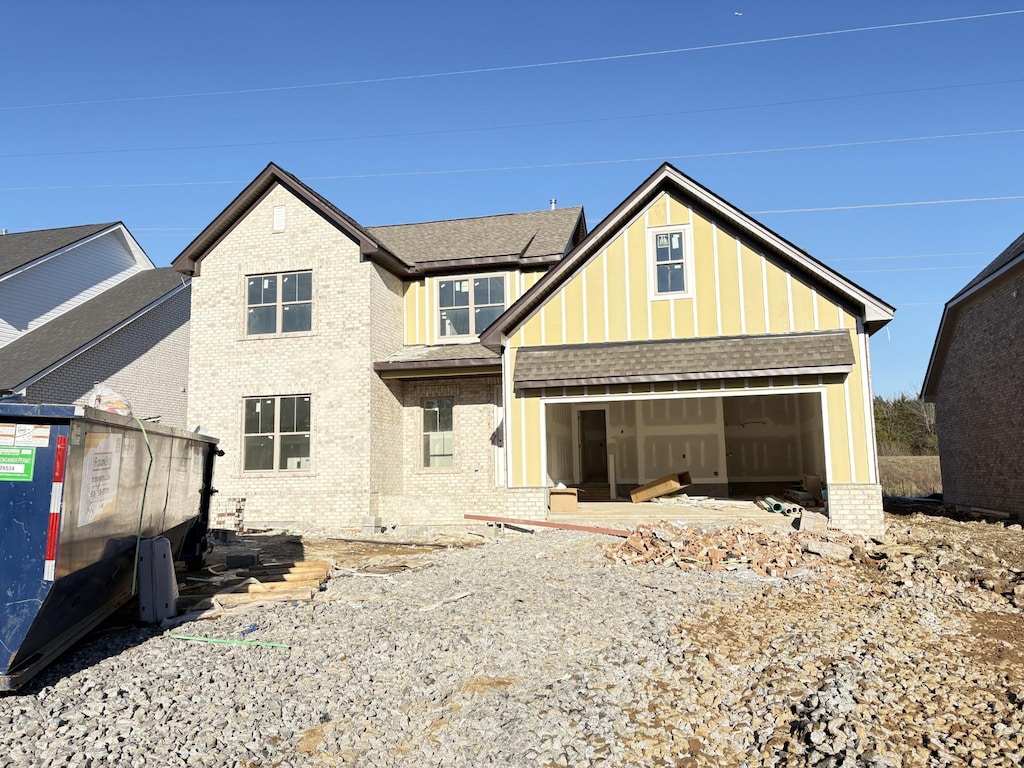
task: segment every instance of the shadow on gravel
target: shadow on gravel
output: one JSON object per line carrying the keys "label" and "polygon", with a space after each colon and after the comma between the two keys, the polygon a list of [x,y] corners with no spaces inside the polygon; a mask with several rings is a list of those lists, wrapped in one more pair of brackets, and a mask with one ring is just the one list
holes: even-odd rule
{"label": "shadow on gravel", "polygon": [[87,669],[134,646],[140,645],[163,631],[158,627],[128,626],[124,622],[125,611],[130,610],[137,614],[137,605],[133,601],[114,614],[87,636],[80,640],[17,691],[1,694],[8,697],[35,696],[44,689],[55,685],[65,678]]}

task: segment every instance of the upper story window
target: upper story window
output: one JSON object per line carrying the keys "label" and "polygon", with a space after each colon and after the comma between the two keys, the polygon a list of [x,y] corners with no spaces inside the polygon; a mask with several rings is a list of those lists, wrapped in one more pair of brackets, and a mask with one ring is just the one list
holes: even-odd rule
{"label": "upper story window", "polygon": [[691,257],[690,234],[688,226],[655,227],[649,231],[649,242],[648,257],[651,279],[652,296],[670,296],[689,295],[691,291],[690,281],[691,267],[689,263]]}
{"label": "upper story window", "polygon": [[247,281],[247,335],[257,335],[305,332],[311,330],[312,288],[312,271],[248,276]]}
{"label": "upper story window", "polygon": [[478,335],[484,330],[505,310],[505,277],[500,275],[444,280],[438,281],[439,336],[448,337]]}

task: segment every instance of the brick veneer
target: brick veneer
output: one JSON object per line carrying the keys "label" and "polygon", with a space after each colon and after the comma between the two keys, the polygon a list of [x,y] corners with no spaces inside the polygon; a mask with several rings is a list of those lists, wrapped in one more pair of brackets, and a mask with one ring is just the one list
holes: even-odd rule
{"label": "brick veneer", "polygon": [[190,290],[186,288],[28,387],[25,395],[29,401],[86,404],[87,395],[96,382],[107,384],[129,400],[136,415],[141,418],[159,417],[162,424],[182,428],[186,427],[189,342]]}
{"label": "brick veneer", "polygon": [[838,529],[846,533],[868,536],[882,536],[885,532],[881,486],[877,484],[830,484],[828,490],[829,527]]}
{"label": "brick veneer", "polygon": [[1024,433],[1024,268],[1018,268],[1016,274],[981,292],[960,308],[942,370],[935,403],[944,499],[960,508],[976,508],[1006,512],[1018,519],[1024,519],[1024,452],[1021,448],[1021,438]]}

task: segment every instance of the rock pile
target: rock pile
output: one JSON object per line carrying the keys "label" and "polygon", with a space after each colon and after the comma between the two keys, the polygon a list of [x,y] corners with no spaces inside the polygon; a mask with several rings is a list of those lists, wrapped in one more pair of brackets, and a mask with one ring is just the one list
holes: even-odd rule
{"label": "rock pile", "polygon": [[788,577],[796,573],[805,574],[810,570],[822,567],[821,558],[836,561],[848,561],[857,547],[863,552],[863,541],[859,538],[836,533],[792,532],[769,530],[750,524],[708,529],[685,528],[663,521],[658,523],[637,526],[626,540],[604,546],[606,556],[618,563],[634,566],[672,564],[685,569],[700,569],[705,571],[730,570],[745,567],[762,577]]}

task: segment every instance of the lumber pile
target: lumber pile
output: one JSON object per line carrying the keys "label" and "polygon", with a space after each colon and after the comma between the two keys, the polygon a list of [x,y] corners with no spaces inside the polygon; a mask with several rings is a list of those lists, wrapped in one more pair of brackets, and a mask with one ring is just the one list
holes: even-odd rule
{"label": "lumber pile", "polygon": [[760,576],[783,578],[821,568],[822,562],[820,542],[844,549],[859,544],[859,539],[839,534],[824,534],[809,532],[770,531],[754,525],[745,524],[710,530],[685,528],[663,521],[658,523],[637,526],[624,541],[603,546],[606,556],[613,561],[628,565],[674,565],[680,568],[710,571],[748,568]]}
{"label": "lumber pile", "polygon": [[185,588],[178,599],[178,612],[237,607],[241,605],[255,603],[309,601],[324,585],[330,576],[332,564],[324,560],[256,565],[242,569],[230,569]]}

